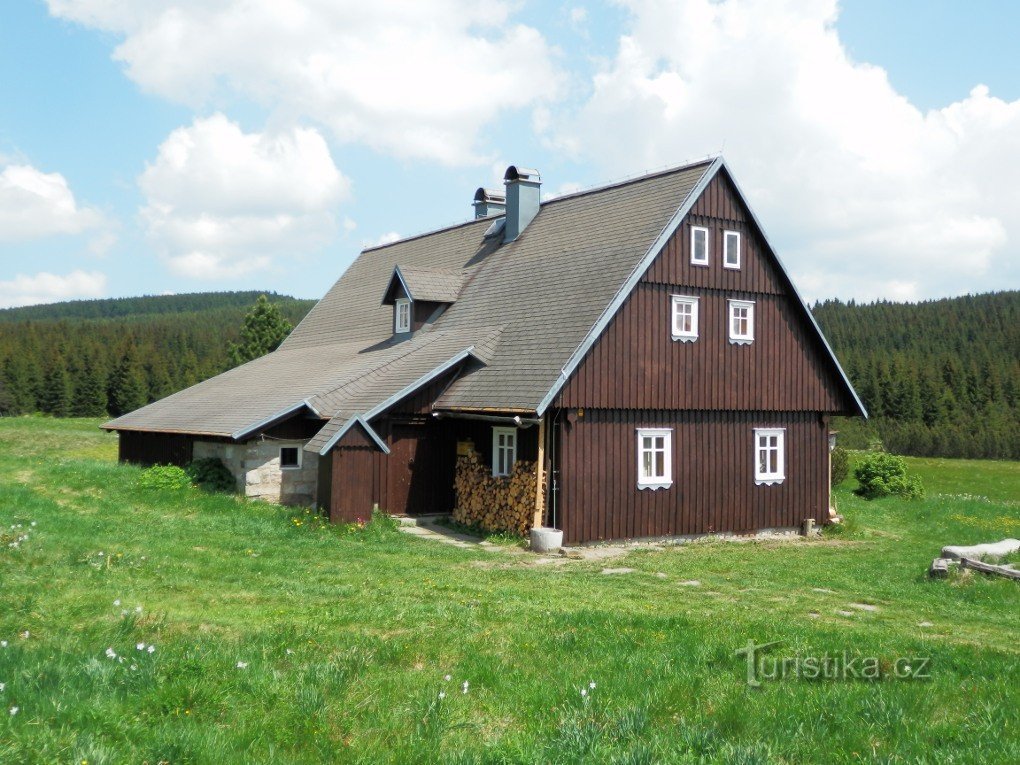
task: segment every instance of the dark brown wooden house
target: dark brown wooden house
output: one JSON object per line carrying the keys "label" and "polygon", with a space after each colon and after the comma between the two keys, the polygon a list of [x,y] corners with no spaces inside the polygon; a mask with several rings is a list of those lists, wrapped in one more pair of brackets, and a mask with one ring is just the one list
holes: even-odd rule
{"label": "dark brown wooden house", "polygon": [[867,415],[722,159],[716,159],[541,203],[538,172],[509,167],[505,193],[477,190],[475,220],[364,251],[277,351],[105,425],[121,434],[121,459],[142,462],[185,462],[198,457],[220,457],[249,494],[279,501],[316,503],[335,520],[365,518],[376,506],[391,513],[414,515],[452,510],[458,453],[476,452],[497,477],[508,474],[516,463],[535,465],[535,523],[563,529],[567,543],[799,527],[809,518],[821,526],[829,517],[829,417],[835,415]]}

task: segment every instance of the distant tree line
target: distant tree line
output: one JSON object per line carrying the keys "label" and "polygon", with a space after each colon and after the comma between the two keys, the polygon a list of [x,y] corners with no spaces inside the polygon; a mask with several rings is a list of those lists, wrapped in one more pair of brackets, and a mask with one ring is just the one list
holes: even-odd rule
{"label": "distant tree line", "polygon": [[[268,301],[255,292],[165,296],[77,302],[0,311],[0,415],[41,412],[57,416],[118,416],[217,374],[258,355],[266,342],[275,346],[315,303],[269,293]],[[283,332],[273,317],[278,316],[287,327]],[[244,320],[250,308],[257,321]]]}
{"label": "distant tree line", "polygon": [[978,458],[1020,459],[1020,292],[1012,291],[915,303],[879,302],[861,305],[833,300],[815,304],[813,312],[872,417],[866,426],[848,421],[839,426],[849,437],[848,446],[865,446],[868,438],[879,438],[890,452],[909,455]]}

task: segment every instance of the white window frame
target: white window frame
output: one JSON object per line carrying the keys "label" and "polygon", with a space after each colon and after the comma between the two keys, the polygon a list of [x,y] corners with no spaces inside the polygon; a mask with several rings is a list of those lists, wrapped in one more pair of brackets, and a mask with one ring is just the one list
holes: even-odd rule
{"label": "white window frame", "polygon": [[[492,454],[492,475],[498,477],[510,475],[517,460],[518,429],[513,427],[493,427],[492,441],[493,445]],[[508,459],[504,460],[505,472],[499,472],[499,459],[501,452],[508,453]],[[513,440],[512,445],[500,445],[499,440],[500,436],[512,436]]]}
{"label": "white window frame", "polygon": [[[755,322],[755,305],[754,301],[739,300],[728,300],[727,317],[727,325],[729,341],[732,344],[750,344],[754,342]],[[747,318],[748,325],[746,334],[739,334],[734,331],[735,310],[741,308],[746,308],[748,312]]]}
{"label": "white window frame", "polygon": [[[637,450],[637,486],[639,490],[647,489],[656,490],[672,487],[672,442],[673,428],[638,428],[636,432],[637,438],[636,444]],[[646,450],[644,446],[644,438],[663,437],[664,469],[663,475],[645,475],[644,468],[644,457]],[[654,446],[654,441],[652,452],[658,451]]]}
{"label": "white window frame", "polygon": [[[754,428],[754,479],[756,485],[772,485],[781,484],[785,479],[785,466],[786,462],[785,455],[785,428]],[[761,457],[763,450],[771,451],[776,450],[776,469],[762,471],[761,466]],[[777,439],[775,448],[768,443],[762,445],[762,439],[773,438]]]}
{"label": "white window frame", "polygon": [[[710,261],[710,239],[709,230],[707,227],[691,226],[691,265],[708,266]],[[705,238],[704,259],[696,259],[696,241],[698,233],[703,233]]]}
{"label": "white window frame", "polygon": [[[693,296],[671,295],[671,336],[674,341],[687,342],[693,342],[699,338],[699,298]],[[691,331],[685,331],[679,328],[677,320],[680,315],[678,309],[682,306],[691,307]]]}
{"label": "white window frame", "polygon": [[[280,466],[281,470],[299,470],[302,466],[302,454],[303,448],[299,445],[281,445],[279,455]],[[283,465],[283,449],[295,449],[297,454],[297,465]]]}
{"label": "white window frame", "polygon": [[[741,266],[741,236],[740,232],[729,230],[723,231],[723,268],[739,270]],[[735,261],[731,263],[731,255],[730,238],[735,236]]]}
{"label": "white window frame", "polygon": [[[411,326],[411,300],[406,298],[400,298],[395,301],[394,308],[394,333],[406,333],[410,332]],[[406,313],[403,310],[406,306]]]}

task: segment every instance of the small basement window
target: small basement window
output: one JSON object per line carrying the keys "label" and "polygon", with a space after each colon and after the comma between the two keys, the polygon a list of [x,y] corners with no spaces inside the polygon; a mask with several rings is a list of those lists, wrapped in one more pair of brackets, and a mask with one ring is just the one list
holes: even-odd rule
{"label": "small basement window", "polygon": [[637,429],[637,453],[638,489],[655,489],[668,488],[672,485],[672,465],[671,452],[672,430],[659,428]]}
{"label": "small basement window", "polygon": [[731,231],[724,231],[724,260],[723,264],[725,268],[734,269],[739,269],[741,264],[740,242],[741,236],[739,232]]}
{"label": "small basement window", "polygon": [[684,342],[692,342],[698,338],[698,298],[674,295],[672,299],[672,339]]}
{"label": "small basement window", "polygon": [[754,302],[750,301],[730,300],[728,321],[729,327],[729,341],[733,344],[749,344],[753,342],[754,336]]}
{"label": "small basement window", "polygon": [[405,333],[410,332],[411,326],[411,300],[404,298],[395,300],[394,315],[394,333]]}
{"label": "small basement window", "polygon": [[281,469],[299,469],[301,466],[301,449],[298,447],[280,447],[280,463]]}
{"label": "small basement window", "polygon": [[755,444],[755,485],[770,485],[782,483],[785,478],[785,429],[777,428],[759,428],[754,430]]}
{"label": "small basement window", "polygon": [[517,428],[493,427],[493,461],[492,466],[493,476],[505,476],[509,475],[516,461],[517,435]]}
{"label": "small basement window", "polygon": [[709,232],[707,228],[703,227],[691,227],[691,263],[697,265],[709,265]]}

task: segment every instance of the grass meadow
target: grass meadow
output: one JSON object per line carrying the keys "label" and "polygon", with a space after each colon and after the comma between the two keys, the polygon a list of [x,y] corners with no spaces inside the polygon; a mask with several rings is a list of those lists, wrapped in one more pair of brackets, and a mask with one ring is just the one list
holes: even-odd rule
{"label": "grass meadow", "polygon": [[[14,418],[0,421],[0,763],[301,763],[307,762],[536,763],[1020,763],[1020,585],[971,573],[931,582],[924,573],[941,545],[1020,537],[1020,464],[911,459],[930,492],[925,501],[859,500],[844,485],[836,497],[848,523],[813,540],[742,542],[705,541],[663,549],[639,549],[611,562],[569,560],[546,563],[512,549],[464,549],[411,537],[378,520],[361,529],[326,527],[304,512],[189,489],[163,492],[138,488],[139,468],[116,464],[116,437],[98,431],[97,421]],[[782,641],[764,656],[875,659],[882,677],[759,677],[760,687],[748,686],[746,659],[734,653],[749,642]],[[602,574],[604,566],[633,568],[632,573]]]}

